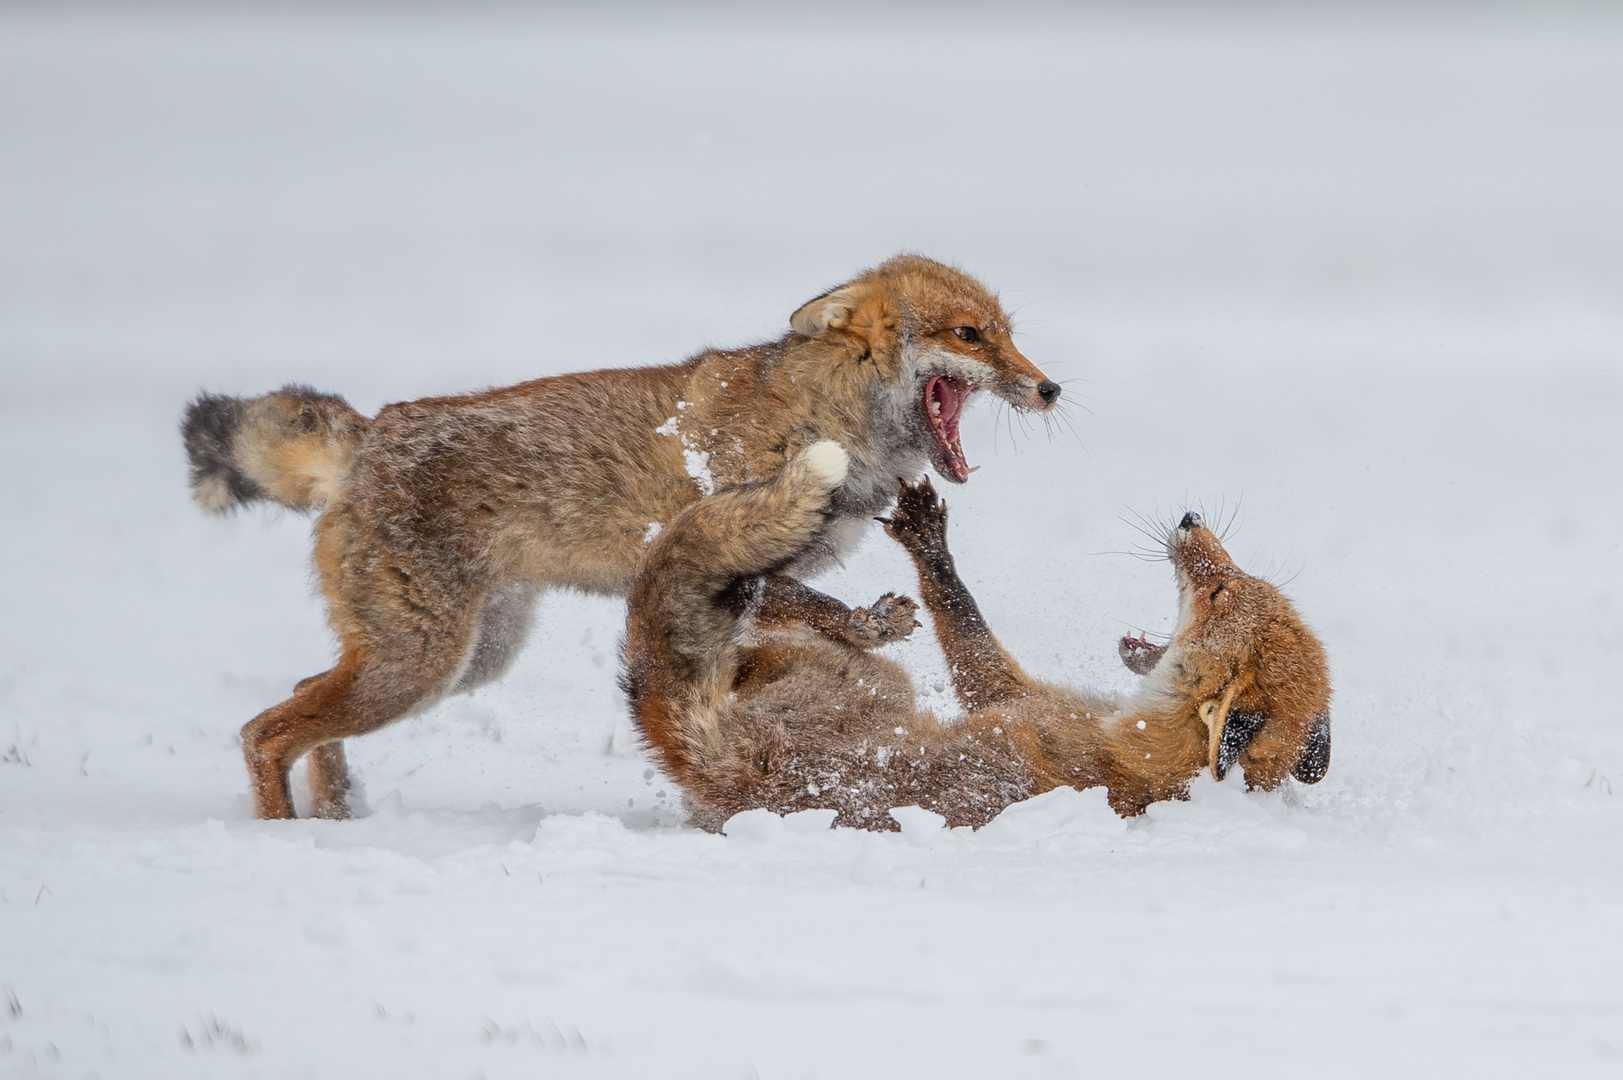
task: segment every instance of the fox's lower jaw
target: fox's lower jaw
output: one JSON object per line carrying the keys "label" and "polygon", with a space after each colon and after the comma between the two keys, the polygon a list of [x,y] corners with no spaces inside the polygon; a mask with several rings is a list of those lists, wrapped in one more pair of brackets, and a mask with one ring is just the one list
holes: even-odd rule
{"label": "fox's lower jaw", "polygon": [[1047,412],[1055,408],[1060,392],[1058,385],[1046,380],[1029,387],[998,380],[985,384],[962,375],[939,373],[930,375],[924,382],[920,405],[925,425],[931,437],[930,454],[935,469],[945,480],[962,484],[979,466],[969,466],[962,444],[960,427],[963,415],[975,395],[983,389],[987,389],[1018,410],[1032,412]]}

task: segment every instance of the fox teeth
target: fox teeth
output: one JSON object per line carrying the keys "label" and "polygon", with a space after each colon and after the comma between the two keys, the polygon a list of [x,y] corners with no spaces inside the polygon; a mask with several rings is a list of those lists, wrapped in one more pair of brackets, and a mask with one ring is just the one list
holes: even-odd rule
{"label": "fox teeth", "polygon": [[931,417],[939,419],[941,411],[941,404],[939,400],[931,398],[930,407]]}

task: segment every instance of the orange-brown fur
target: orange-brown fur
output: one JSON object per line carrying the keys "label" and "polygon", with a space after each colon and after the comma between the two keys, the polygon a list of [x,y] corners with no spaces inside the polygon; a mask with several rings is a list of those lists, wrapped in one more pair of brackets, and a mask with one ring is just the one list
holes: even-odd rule
{"label": "orange-brown fur", "polygon": [[[904,489],[886,529],[910,554],[966,716],[948,724],[917,708],[907,675],[896,664],[811,627],[750,619],[751,601],[762,570],[792,558],[816,531],[845,464],[837,446],[825,442],[810,449],[771,482],[718,493],[686,509],[650,547],[630,585],[624,680],[636,722],[652,754],[689,795],[696,820],[711,826],[744,809],[836,809],[838,824],[891,829],[890,807],[915,804],[940,813],[953,825],[981,825],[1011,803],[1059,786],[1107,788],[1111,806],[1135,815],[1153,801],[1180,797],[1219,747],[1221,771],[1236,756],[1250,786],[1272,789],[1291,771],[1315,782],[1328,764],[1328,675],[1321,647],[1285,598],[1271,585],[1241,572],[1194,514],[1168,533],[1168,553],[1179,578],[1180,620],[1172,643],[1161,650],[1133,638],[1121,643],[1125,660],[1149,676],[1128,700],[1052,685],[1029,677],[997,642],[956,572],[945,538],[946,513],[927,483]],[[899,635],[912,623],[912,602],[887,595],[871,610]]]}
{"label": "orange-brown fur", "polygon": [[347,783],[340,739],[362,734],[499,675],[518,651],[539,589],[558,586],[617,595],[657,528],[710,490],[771,479],[801,448],[830,437],[848,447],[855,465],[793,557],[774,567],[768,591],[777,618],[817,622],[856,646],[880,644],[886,632],[796,581],[846,550],[893,496],[897,476],[913,475],[929,460],[961,481],[934,436],[921,394],[947,374],[1028,410],[1050,408],[1060,391],[1013,346],[1007,316],[984,286],[959,271],[920,257],[899,256],[801,307],[781,340],[743,349],[710,351],[673,366],[572,374],[479,393],[390,405],[368,420],[339,399],[296,386],[252,401],[204,395],[189,410],[184,431],[198,503],[214,511],[262,498],[321,513],[315,525],[315,567],[341,649],[338,664],[247,724],[242,737],[257,813],[264,818],[292,816],[287,770],[307,752],[318,814],[343,816]]}

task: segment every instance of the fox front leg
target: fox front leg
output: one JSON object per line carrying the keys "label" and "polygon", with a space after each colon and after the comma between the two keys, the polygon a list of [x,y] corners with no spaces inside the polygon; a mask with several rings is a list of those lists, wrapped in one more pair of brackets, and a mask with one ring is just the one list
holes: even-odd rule
{"label": "fox front leg", "polygon": [[859,649],[872,649],[907,638],[919,624],[915,618],[917,604],[907,597],[888,592],[869,608],[850,608],[840,601],[784,575],[775,574],[765,577],[759,607],[755,614],[757,624],[762,626],[803,624],[832,640]]}
{"label": "fox front leg", "polygon": [[915,616],[918,609],[917,603],[908,597],[889,592],[869,607],[852,609],[847,619],[847,624],[853,645],[860,642],[859,647],[872,648],[907,638],[920,624]]}
{"label": "fox front leg", "polygon": [[1134,673],[1141,676],[1149,674],[1156,666],[1166,651],[1166,647],[1154,644],[1141,634],[1139,637],[1126,636],[1121,639],[1118,646],[1118,653],[1125,666]]}
{"label": "fox front leg", "polygon": [[889,535],[903,546],[913,560],[920,581],[921,595],[933,621],[937,638],[952,674],[955,691],[964,707],[971,709],[1022,695],[1031,687],[1031,680],[993,635],[972,595],[956,572],[955,563],[946,543],[947,507],[938,498],[928,478],[914,486],[902,483],[895,508],[888,519],[880,519]]}

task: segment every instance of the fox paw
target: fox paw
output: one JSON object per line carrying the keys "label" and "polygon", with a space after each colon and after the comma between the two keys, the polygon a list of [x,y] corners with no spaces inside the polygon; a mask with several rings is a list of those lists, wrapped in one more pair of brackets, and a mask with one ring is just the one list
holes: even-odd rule
{"label": "fox paw", "polygon": [[911,552],[924,553],[946,551],[947,507],[938,497],[928,478],[924,478],[917,485],[901,484],[897,498],[897,502],[889,518],[881,518],[887,533]]}
{"label": "fox paw", "polygon": [[887,593],[868,608],[853,609],[847,619],[848,635],[850,642],[860,648],[874,648],[909,637],[914,629],[921,625],[916,619],[917,604],[908,597]]}
{"label": "fox paw", "polygon": [[1141,634],[1139,637],[1126,636],[1121,639],[1118,646],[1118,652],[1125,666],[1137,675],[1147,675],[1156,667],[1167,647],[1154,644]]}

